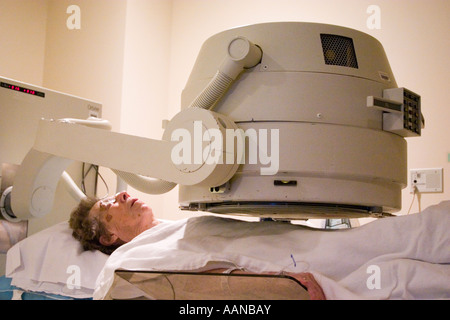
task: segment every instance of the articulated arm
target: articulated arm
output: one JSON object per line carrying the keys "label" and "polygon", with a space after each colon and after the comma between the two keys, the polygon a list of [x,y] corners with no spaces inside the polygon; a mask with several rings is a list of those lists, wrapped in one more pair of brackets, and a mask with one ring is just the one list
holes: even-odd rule
{"label": "articulated arm", "polygon": [[11,193],[11,204],[14,215],[20,220],[27,219],[31,217],[40,217],[50,212],[53,205],[54,197],[58,181],[66,168],[74,161],[57,157],[50,154],[31,149],[23,161],[16,175]]}
{"label": "articulated arm", "polygon": [[[220,148],[209,154],[203,151],[211,147],[211,140],[203,140],[211,132],[219,132],[224,140],[226,128],[237,128],[234,122],[219,114],[200,108],[190,108],[181,112],[173,118],[165,132],[165,140],[157,140],[117,133],[67,121],[41,120],[34,146],[25,157],[16,175],[11,196],[12,209],[17,218],[26,219],[33,217],[40,217],[48,213],[51,209],[57,184],[64,171],[74,160],[98,165],[110,168],[120,175],[133,178],[133,174],[138,174],[141,181],[149,177],[160,179],[162,183],[171,182],[175,184],[217,186],[223,184],[233,176],[238,167],[237,160],[227,164],[227,145],[223,140]],[[195,157],[195,150],[183,150],[192,154],[192,163],[176,163],[173,150],[178,150],[188,141],[190,147],[195,149],[196,141],[200,144],[201,158]],[[207,158],[218,152],[222,154],[220,161],[211,161]],[[175,133],[185,133],[180,142],[171,140]],[[235,158],[237,153],[233,147],[231,151]],[[200,132],[197,124],[201,124]],[[194,161],[200,159],[199,164]],[[167,187],[166,192],[172,189]]]}
{"label": "articulated arm", "polygon": [[[155,194],[167,192],[177,184],[188,185],[202,185],[210,187],[220,186],[228,181],[235,173],[240,163],[236,156],[243,153],[236,148],[243,148],[242,142],[239,146],[226,144],[226,129],[238,130],[236,123],[224,116],[210,111],[227,90],[229,86],[244,69],[253,67],[260,62],[262,54],[261,49],[243,37],[238,37],[230,41],[227,54],[215,77],[188,109],[182,111],[171,120],[164,133],[163,140],[156,140],[111,132],[109,124],[101,121],[92,120],[65,119],[58,121],[41,120],[34,146],[24,159],[16,177],[11,195],[12,210],[18,219],[27,219],[31,217],[40,217],[48,213],[51,209],[57,184],[64,171],[73,160],[94,164],[110,168],[126,182],[141,191]],[[148,177],[159,179],[150,182]]]}

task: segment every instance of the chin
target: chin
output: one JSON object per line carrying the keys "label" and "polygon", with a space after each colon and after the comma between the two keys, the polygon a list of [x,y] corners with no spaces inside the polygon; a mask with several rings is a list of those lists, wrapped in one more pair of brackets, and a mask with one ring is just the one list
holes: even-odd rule
{"label": "chin", "polygon": [[148,220],[153,220],[154,215],[152,209],[150,207],[144,206],[146,207],[142,207],[142,212],[140,212],[146,216],[144,217],[148,217],[150,219]]}

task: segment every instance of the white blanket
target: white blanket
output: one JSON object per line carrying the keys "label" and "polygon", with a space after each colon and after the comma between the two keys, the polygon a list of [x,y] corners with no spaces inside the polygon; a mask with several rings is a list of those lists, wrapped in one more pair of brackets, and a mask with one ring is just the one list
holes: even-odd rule
{"label": "white blanket", "polygon": [[251,272],[284,271],[296,273],[308,271],[312,273],[322,288],[327,299],[450,299],[450,200],[428,208],[421,213],[404,216],[380,219],[357,228],[338,230],[321,230],[280,222],[246,222],[224,218],[204,216],[172,222],[165,222],[143,233],[118,249],[111,255],[98,278],[94,298],[99,299],[103,298],[112,284],[115,269],[138,270],[193,270],[198,271],[213,267],[212,263],[218,262],[214,267],[232,265],[242,267]]}

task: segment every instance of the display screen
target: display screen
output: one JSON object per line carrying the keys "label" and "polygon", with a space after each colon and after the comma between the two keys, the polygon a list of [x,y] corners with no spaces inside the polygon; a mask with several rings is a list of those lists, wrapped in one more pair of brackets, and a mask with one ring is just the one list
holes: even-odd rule
{"label": "display screen", "polygon": [[16,91],[32,95],[41,97],[45,97],[45,93],[31,89],[16,85],[3,82],[1,82],[0,85],[1,87]]}

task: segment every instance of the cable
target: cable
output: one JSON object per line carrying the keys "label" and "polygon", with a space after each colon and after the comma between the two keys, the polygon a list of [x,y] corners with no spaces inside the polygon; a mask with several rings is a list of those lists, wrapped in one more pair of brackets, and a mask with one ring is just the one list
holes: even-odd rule
{"label": "cable", "polygon": [[421,210],[421,194],[422,193],[418,192],[418,197],[417,195],[418,201],[418,207],[419,211],[418,211],[420,214]]}
{"label": "cable", "polygon": [[413,205],[416,195],[417,194],[418,203],[418,207],[419,211],[417,212],[421,212],[421,204],[420,193],[417,187],[418,186],[414,186],[413,198],[408,211],[407,214],[410,214],[411,209]]}
{"label": "cable", "polygon": [[91,164],[87,170],[86,172],[85,169],[85,164],[87,164],[83,162],[82,165],[82,171],[81,188],[84,193],[87,194],[86,189],[85,180],[90,171],[93,170],[95,171],[95,179],[94,186],[95,184],[95,189],[98,189],[96,188],[98,181],[99,177],[102,181],[106,189],[106,195],[103,197],[107,197],[109,194],[109,187],[107,183],[99,171],[99,166]]}
{"label": "cable", "polygon": [[109,194],[109,187],[107,183],[103,177],[100,173],[99,171],[99,167],[93,165],[94,168],[96,172],[96,177],[98,177],[102,180],[104,185],[106,189],[106,194],[103,198],[108,196]]}
{"label": "cable", "polygon": [[85,181],[85,176],[84,172],[85,164],[83,161],[82,166],[82,173],[81,184],[80,186],[83,193],[86,194]]}

